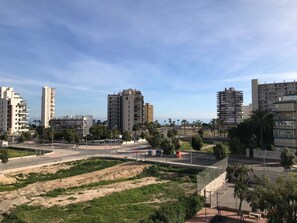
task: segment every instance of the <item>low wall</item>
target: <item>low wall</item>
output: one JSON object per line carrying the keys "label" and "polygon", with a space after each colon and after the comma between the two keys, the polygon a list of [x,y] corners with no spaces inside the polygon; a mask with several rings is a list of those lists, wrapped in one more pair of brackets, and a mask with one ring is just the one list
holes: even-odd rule
{"label": "low wall", "polygon": [[269,159],[280,160],[281,155],[281,151],[276,151],[278,150],[272,151],[265,150],[253,149],[253,157],[256,158],[263,158],[263,160],[265,156],[265,159]]}
{"label": "low wall", "polygon": [[[207,185],[200,191],[197,192],[202,196],[204,196],[204,194],[205,196],[204,191],[210,192],[208,191],[214,191],[218,189],[224,184],[226,180],[226,176],[227,172],[226,171],[223,173],[218,177],[212,181]],[[206,193],[206,195],[209,194],[210,193]]]}

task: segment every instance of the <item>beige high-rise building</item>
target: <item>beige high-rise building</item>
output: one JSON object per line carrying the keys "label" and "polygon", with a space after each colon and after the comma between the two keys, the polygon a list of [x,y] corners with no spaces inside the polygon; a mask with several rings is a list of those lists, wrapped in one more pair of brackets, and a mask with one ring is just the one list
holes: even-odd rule
{"label": "beige high-rise building", "polygon": [[149,104],[150,103],[145,103],[144,108],[144,122],[150,123],[148,122],[153,122],[153,105]]}
{"label": "beige high-rise building", "polygon": [[297,94],[297,82],[287,82],[277,83],[259,84],[258,80],[254,78],[251,82],[252,86],[252,110],[258,110],[256,109],[266,110],[270,112],[272,111],[274,107],[273,103],[278,101],[279,99],[280,98],[286,95],[292,95]]}
{"label": "beige high-rise building", "polygon": [[116,127],[123,131],[132,131],[134,124],[143,123],[143,107],[144,99],[140,91],[131,89],[127,89],[122,91],[117,94],[108,95],[108,112],[107,110],[108,127],[111,129]]}
{"label": "beige high-rise building", "polygon": [[29,129],[29,114],[26,101],[24,101],[22,97],[17,93],[15,93],[12,87],[0,87],[0,131],[3,132],[7,132],[11,135],[18,135],[22,132],[28,131]]}
{"label": "beige high-rise building", "polygon": [[243,115],[243,119],[247,119],[250,118],[252,110],[252,104],[248,104],[250,105],[243,105],[242,108]]}
{"label": "beige high-rise building", "polygon": [[42,94],[41,111],[41,125],[48,129],[49,126],[49,120],[53,118],[55,115],[55,88],[51,88],[47,86],[43,86],[42,90]]}

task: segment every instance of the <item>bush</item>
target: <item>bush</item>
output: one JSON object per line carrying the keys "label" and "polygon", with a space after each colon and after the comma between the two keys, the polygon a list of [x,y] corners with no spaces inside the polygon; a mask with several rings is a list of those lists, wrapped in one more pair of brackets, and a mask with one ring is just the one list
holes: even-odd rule
{"label": "bush", "polygon": [[216,159],[217,160],[221,160],[227,157],[227,153],[226,148],[222,145],[224,144],[220,143],[218,145],[217,143],[215,147],[213,147],[213,153]]}
{"label": "bush", "polygon": [[193,136],[191,140],[192,141],[192,145],[193,149],[198,151],[199,150],[202,148],[203,144],[202,145],[202,140],[199,134],[197,134]]}
{"label": "bush", "polygon": [[203,206],[203,201],[204,203],[203,197],[195,195],[191,195],[193,196],[185,196],[181,198],[180,198],[178,202],[170,203],[163,205],[152,214],[149,218],[142,221],[140,222],[143,223],[151,223],[155,222],[164,223],[184,223],[186,219],[189,219],[193,217]]}

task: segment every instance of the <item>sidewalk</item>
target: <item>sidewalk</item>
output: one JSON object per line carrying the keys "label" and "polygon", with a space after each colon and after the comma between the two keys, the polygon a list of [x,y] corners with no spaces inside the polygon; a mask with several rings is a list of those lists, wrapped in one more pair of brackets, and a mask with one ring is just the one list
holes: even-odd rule
{"label": "sidewalk", "polygon": [[[243,222],[248,223],[266,223],[267,219],[266,218],[256,219],[255,217],[251,217],[247,214],[243,214],[243,218],[240,216],[235,212],[228,211],[224,211],[222,210],[220,214],[221,216],[221,220],[216,220],[216,223],[224,222],[225,223],[231,222],[234,223],[239,223]],[[213,208],[202,208],[196,215],[196,216],[191,219],[188,220],[184,223],[209,223],[217,214],[218,216],[218,210],[217,210]]]}

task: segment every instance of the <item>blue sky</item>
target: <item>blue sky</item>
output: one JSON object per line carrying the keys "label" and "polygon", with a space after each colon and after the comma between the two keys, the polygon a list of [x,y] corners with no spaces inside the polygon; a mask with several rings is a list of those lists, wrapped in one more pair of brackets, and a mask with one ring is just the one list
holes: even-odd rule
{"label": "blue sky", "polygon": [[206,120],[216,117],[216,93],[226,88],[233,87],[244,92],[244,104],[251,103],[251,78],[258,78],[260,82],[287,81],[297,80],[297,0],[263,0],[259,1],[243,0],[129,0],[78,0],[32,0],[28,1],[12,0],[0,0],[0,86],[11,86],[22,95],[29,105],[31,119],[40,117],[41,89],[44,84],[56,88],[56,115],[92,114],[97,118],[106,120],[107,95],[128,88],[141,89],[146,101],[155,106],[155,119],[165,119],[169,118]]}

